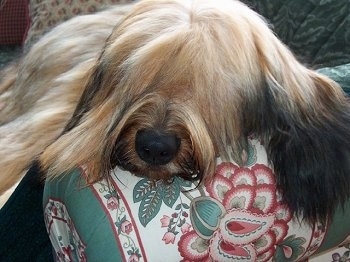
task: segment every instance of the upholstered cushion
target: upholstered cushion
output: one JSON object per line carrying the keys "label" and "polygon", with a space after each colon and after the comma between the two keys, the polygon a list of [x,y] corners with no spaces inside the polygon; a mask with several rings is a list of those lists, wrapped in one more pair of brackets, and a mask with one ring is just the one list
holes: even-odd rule
{"label": "upholstered cushion", "polygon": [[112,174],[110,184],[104,180],[87,187],[84,182],[88,174],[84,167],[78,169],[63,177],[46,182],[44,193],[44,213],[46,226],[58,261],[77,258],[84,261],[150,261],[299,261],[316,253],[335,247],[350,235],[350,225],[347,221],[350,214],[350,203],[345,207],[346,213],[338,212],[334,220],[335,228],[332,224],[324,226],[317,224],[310,226],[293,218],[288,208],[282,204],[276,188],[273,172],[268,165],[266,153],[262,145],[257,140],[251,140],[246,164],[242,168],[231,162],[219,162],[212,182],[192,189],[196,186],[177,177],[170,183],[160,181],[156,182],[134,176],[127,172],[117,169]]}
{"label": "upholstered cushion", "polygon": [[0,45],[21,45],[24,39],[25,33],[29,25],[28,6],[28,0],[0,0]]}

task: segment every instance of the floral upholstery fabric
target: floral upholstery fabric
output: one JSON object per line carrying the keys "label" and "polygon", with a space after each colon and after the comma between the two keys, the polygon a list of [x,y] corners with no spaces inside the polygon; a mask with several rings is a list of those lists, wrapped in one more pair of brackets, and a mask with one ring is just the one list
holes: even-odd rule
{"label": "floral upholstery fabric", "polygon": [[[293,218],[288,208],[281,203],[279,194],[276,190],[273,171],[268,167],[266,153],[258,141],[252,140],[245,167],[238,167],[234,162],[219,162],[213,182],[193,189],[196,185],[178,178],[169,183],[151,181],[145,178],[136,177],[127,172],[117,170],[113,172],[111,184],[103,180],[86,188],[84,181],[87,174],[83,167],[62,178],[46,182],[44,193],[44,214],[47,229],[54,248],[57,261],[215,261],[295,261],[308,257],[329,245],[335,246],[345,240],[350,234],[350,225],[344,225],[342,234],[334,235],[332,225],[323,226],[319,224],[309,226]],[[343,213],[339,213],[336,223],[344,223],[347,218]],[[347,213],[350,214],[350,204]]]}

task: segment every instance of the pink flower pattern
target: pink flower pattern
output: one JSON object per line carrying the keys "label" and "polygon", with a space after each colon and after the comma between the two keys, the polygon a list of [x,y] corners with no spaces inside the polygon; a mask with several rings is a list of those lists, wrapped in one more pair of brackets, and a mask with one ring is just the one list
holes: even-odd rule
{"label": "pink flower pattern", "polygon": [[185,222],[187,223],[185,223],[181,226],[181,230],[182,234],[184,234],[190,231],[192,227],[189,223]]}
{"label": "pink flower pattern", "polygon": [[133,228],[132,230],[132,225],[130,221],[126,220],[125,221],[121,223],[121,231],[126,234],[128,235],[132,232]]}
{"label": "pink flower pattern", "polygon": [[[247,167],[241,167],[229,162],[219,164],[211,182],[197,187],[193,190],[188,190],[190,185],[177,181],[171,185],[159,185],[155,188],[144,179],[135,179],[135,183],[128,187],[134,191],[128,191],[123,183],[116,179],[114,183],[115,191],[111,191],[107,184],[102,182],[94,185],[94,189],[104,207],[104,211],[110,216],[111,225],[115,228],[115,237],[119,239],[123,260],[132,262],[149,260],[159,256],[153,251],[160,246],[161,252],[169,252],[172,261],[242,261],[295,261],[313,254],[318,248],[324,237],[327,228],[321,227],[305,227],[293,222],[291,212],[282,202],[275,185],[274,174],[270,168],[258,161],[256,157],[247,156]],[[68,259],[72,253],[69,246],[65,245],[56,256]],[[53,204],[50,208],[50,216],[55,216],[61,212],[61,207]],[[82,245],[80,261],[86,261]],[[68,228],[72,230],[74,225],[67,220]],[[334,253],[334,261],[338,261],[340,255]],[[144,224],[144,215],[149,216]],[[152,241],[142,241],[145,239],[152,239]],[[46,219],[50,218],[47,213]]]}
{"label": "pink flower pattern", "polygon": [[162,239],[165,243],[166,244],[170,244],[168,243],[174,244],[176,235],[172,232],[166,232],[163,237]]}
{"label": "pink flower pattern", "polygon": [[165,244],[174,244],[175,242],[176,237],[179,233],[178,228],[180,228],[182,234],[189,232],[192,228],[191,224],[187,222],[186,222],[188,218],[188,214],[185,210],[189,208],[190,207],[186,204],[181,203],[176,206],[175,209],[176,212],[172,213],[171,217],[164,215],[163,216],[160,220],[161,224],[161,228],[167,228],[167,232],[164,235],[162,239],[163,240]]}
{"label": "pink flower pattern", "polygon": [[129,257],[128,262],[138,262],[140,258],[139,257],[137,254],[133,254]]}
{"label": "pink flower pattern", "polygon": [[259,164],[254,165],[252,168],[241,168],[232,163],[225,162],[219,165],[216,170],[215,179],[210,183],[206,185],[206,189],[212,199],[219,203],[222,203],[224,213],[219,221],[218,226],[209,239],[201,239],[200,234],[194,226],[194,230],[188,232],[181,236],[179,243],[179,250],[185,261],[202,261],[207,259],[217,261],[231,261],[237,259],[241,261],[269,261],[275,252],[276,246],[286,237],[288,230],[288,223],[292,217],[288,209],[278,200],[273,173],[267,166]]}
{"label": "pink flower pattern", "polygon": [[165,215],[162,216],[164,217],[160,219],[161,223],[161,227],[168,227],[170,223],[170,217],[169,217]]}
{"label": "pink flower pattern", "polygon": [[119,201],[117,197],[113,196],[111,197],[107,200],[107,208],[111,210],[113,210],[117,209],[119,205]]}

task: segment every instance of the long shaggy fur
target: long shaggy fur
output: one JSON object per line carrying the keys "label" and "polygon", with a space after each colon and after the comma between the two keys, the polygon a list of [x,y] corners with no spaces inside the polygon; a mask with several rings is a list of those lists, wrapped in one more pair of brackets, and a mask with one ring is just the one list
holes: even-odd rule
{"label": "long shaggy fur", "polygon": [[[270,30],[262,18],[239,1],[193,0],[145,0],[136,4],[124,15],[116,11],[120,6],[103,13],[75,19],[57,28],[37,43],[24,59],[13,85],[8,84],[0,98],[7,97],[1,118],[0,137],[0,162],[2,191],[40,154],[39,161],[49,177],[57,176],[83,163],[89,170],[91,183],[108,176],[111,168],[118,166],[139,175],[157,179],[168,179],[175,175],[190,179],[211,179],[217,158],[232,159],[242,165],[241,155],[247,144],[247,137],[252,135],[263,141],[276,174],[277,184],[285,201],[294,212],[308,221],[324,221],[333,214],[336,207],[350,197],[350,109],[349,100],[336,83],[303,66]],[[181,141],[179,153],[169,164],[155,167],[143,162],[135,151],[135,138],[137,130],[153,128],[177,135]],[[23,106],[18,105],[18,96],[25,100]]]}
{"label": "long shaggy fur", "polygon": [[91,69],[96,62],[100,52],[113,27],[129,7],[120,7],[96,14],[74,18],[49,33],[30,50],[20,63],[15,63],[4,70],[0,75],[0,195],[18,181],[31,163],[44,149],[50,143],[59,136],[68,120],[72,115],[82,93],[88,76]]}

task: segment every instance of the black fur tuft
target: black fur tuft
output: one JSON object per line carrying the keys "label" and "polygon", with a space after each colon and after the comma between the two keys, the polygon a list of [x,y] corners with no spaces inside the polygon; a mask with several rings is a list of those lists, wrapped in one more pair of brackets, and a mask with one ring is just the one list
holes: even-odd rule
{"label": "black fur tuft", "polygon": [[[285,122],[282,129],[278,129],[270,135],[270,139],[267,147],[269,157],[273,165],[276,175],[277,186],[281,191],[285,202],[297,216],[311,223],[318,221],[325,223],[327,219],[331,219],[334,214],[336,208],[344,204],[344,202],[350,198],[350,113],[349,106],[326,113],[331,114],[332,118],[314,120],[314,123],[305,123],[299,124],[295,121]],[[320,112],[321,119],[324,112]],[[287,119],[283,117],[284,121]]]}

